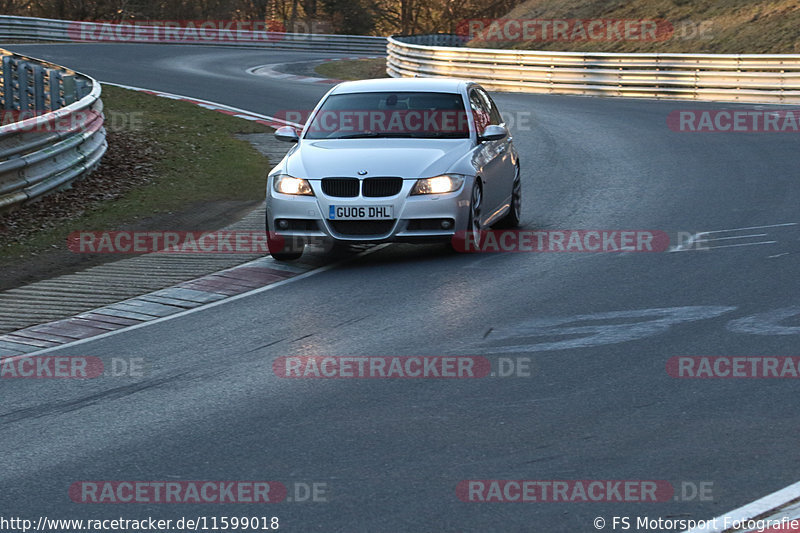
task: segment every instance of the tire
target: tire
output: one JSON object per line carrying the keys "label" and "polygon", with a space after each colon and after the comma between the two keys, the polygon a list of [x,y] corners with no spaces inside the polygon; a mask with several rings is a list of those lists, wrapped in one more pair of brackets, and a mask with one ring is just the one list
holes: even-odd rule
{"label": "tire", "polygon": [[497,223],[497,227],[511,229],[520,227],[521,221],[522,198],[520,168],[518,164],[515,168],[515,176],[512,185],[511,205],[506,216]]}
{"label": "tire", "polygon": [[479,178],[476,178],[472,188],[470,206],[469,217],[464,232],[456,231],[456,233],[449,243],[452,250],[459,252],[464,252],[466,244],[466,232],[479,232],[483,229],[481,223],[480,218],[482,206],[482,185]]}
{"label": "tire", "polygon": [[470,206],[470,215],[469,217],[467,231],[479,232],[483,229],[480,218],[482,207],[482,185],[479,179],[476,179],[472,190]]}
{"label": "tire", "polygon": [[[286,246],[286,241],[281,238],[276,238],[277,234],[269,229],[269,223],[265,222],[266,229],[268,250],[272,258],[277,261],[290,261],[298,259],[303,255],[303,247],[299,250],[283,251]],[[267,212],[266,220],[269,221],[269,215]]]}
{"label": "tire", "polygon": [[280,244],[276,244],[275,241],[268,236],[268,245],[270,252],[271,257],[277,261],[290,261],[298,259],[303,255],[303,251],[291,251],[287,252],[281,251],[273,251],[274,249],[283,249],[283,241],[280,241]]}

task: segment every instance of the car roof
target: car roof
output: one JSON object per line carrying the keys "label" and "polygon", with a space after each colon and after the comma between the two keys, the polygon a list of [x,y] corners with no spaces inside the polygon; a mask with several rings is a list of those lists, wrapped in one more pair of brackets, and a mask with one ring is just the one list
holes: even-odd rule
{"label": "car roof", "polygon": [[462,80],[450,78],[383,78],[377,79],[350,81],[341,83],[334,88],[330,94],[342,94],[364,92],[397,91],[459,93],[468,82]]}

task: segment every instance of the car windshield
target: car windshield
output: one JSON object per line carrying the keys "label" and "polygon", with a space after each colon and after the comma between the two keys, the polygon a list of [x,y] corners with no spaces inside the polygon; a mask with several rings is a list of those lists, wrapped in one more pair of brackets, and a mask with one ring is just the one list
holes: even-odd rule
{"label": "car windshield", "polygon": [[333,95],[327,98],[313,118],[305,135],[305,139],[343,139],[366,138],[469,138],[469,126],[463,100],[460,94],[428,92],[367,92]]}

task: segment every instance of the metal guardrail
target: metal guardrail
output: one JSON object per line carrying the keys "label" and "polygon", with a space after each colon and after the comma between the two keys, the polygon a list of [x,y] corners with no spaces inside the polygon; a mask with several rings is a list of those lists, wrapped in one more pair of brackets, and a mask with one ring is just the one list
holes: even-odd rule
{"label": "metal guardrail", "polygon": [[0,212],[64,186],[84,176],[95,167],[107,148],[100,84],[88,77],[54,64],[22,56],[0,49],[2,72],[0,92],[0,114],[3,118],[0,128]]}
{"label": "metal guardrail", "polygon": [[171,33],[161,26],[154,26],[72,21],[0,15],[0,40],[16,40],[54,42],[122,42],[131,43],[144,42],[152,44],[181,44],[299,50],[319,50],[350,53],[384,54],[386,50],[386,37],[327,34],[311,34],[245,30],[221,29],[211,32],[212,37],[216,34],[221,39],[205,38],[208,32],[197,31],[191,40],[185,39],[186,33],[176,31]]}
{"label": "metal guardrail", "polygon": [[387,73],[394,77],[448,77],[472,79],[493,90],[533,93],[612,96],[770,103],[800,103],[800,55],[608,53],[556,52],[463,48],[460,36],[445,35],[391,36],[388,43]]}

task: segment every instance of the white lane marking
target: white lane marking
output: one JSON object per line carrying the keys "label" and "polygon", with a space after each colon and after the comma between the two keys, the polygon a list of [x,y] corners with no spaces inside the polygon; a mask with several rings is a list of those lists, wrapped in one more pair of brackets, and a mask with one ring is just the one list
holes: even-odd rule
{"label": "white lane marking", "polygon": [[[349,60],[360,60],[384,58],[386,56],[354,56],[348,57],[329,58],[321,60],[317,59],[280,63],[264,64],[248,68],[245,72],[251,75],[258,76],[266,76],[276,78],[293,78],[302,81],[320,80],[327,81],[347,81],[345,80],[338,80],[331,78],[324,78],[312,77],[281,72],[279,68],[284,66],[291,65],[317,63],[321,64],[338,61]],[[257,72],[261,70],[266,72],[262,74]]]}
{"label": "white lane marking", "polygon": [[[505,342],[518,344],[495,345],[485,345],[480,348],[484,354],[549,351],[593,347],[632,341],[646,338],[665,333],[675,326],[686,323],[714,318],[738,309],[732,306],[686,306],[684,307],[658,308],[623,311],[602,312],[582,315],[528,319],[520,323],[505,327],[498,327],[487,341],[491,343]],[[556,337],[573,337],[555,341],[533,342],[530,338],[543,338],[548,339]],[[601,321],[610,321],[618,323],[607,324]],[[621,319],[632,319],[622,323]]]}
{"label": "white lane marking", "polygon": [[[749,520],[775,510],[800,497],[800,482],[797,482],[751,503],[722,515],[713,519],[713,527],[697,528],[690,530],[684,533],[723,533],[728,530],[725,528],[726,518],[729,523],[736,521]],[[711,519],[706,524],[712,524]]]}
{"label": "white lane marking", "polygon": [[787,255],[789,255],[789,252],[786,252],[778,254],[775,255],[767,256],[767,258],[776,258],[781,257]]}
{"label": "white lane marking", "polygon": [[[263,76],[275,79],[286,79],[294,81],[312,83],[323,81],[345,81],[328,78],[312,77],[280,72],[277,69],[286,65],[290,65],[295,63],[281,63],[279,64],[271,64],[252,67],[246,70],[246,73],[256,76]],[[313,60],[309,61],[294,62],[297,63],[313,63],[320,60]]]}
{"label": "white lane marking", "polygon": [[800,334],[800,326],[785,325],[781,323],[789,319],[800,315],[800,306],[793,306],[791,307],[781,308],[734,320],[728,323],[726,327],[729,331],[736,333],[774,336],[777,335],[795,335]]}
{"label": "white lane marking", "polygon": [[710,250],[722,248],[735,247],[752,246],[756,245],[775,244],[778,242],[776,241],[761,241],[763,242],[748,243],[732,244],[728,245],[712,246],[706,246],[705,248]]}
{"label": "white lane marking", "polygon": [[698,242],[706,242],[724,240],[740,239],[754,237],[764,237],[769,234],[764,233],[759,234],[755,234],[739,236],[720,237],[704,239]]}
{"label": "white lane marking", "polygon": [[703,232],[707,234],[720,233],[738,231],[751,230],[773,228],[791,226],[798,225],[798,223],[783,223],[781,224],[767,225],[728,229],[709,231]]}
{"label": "white lane marking", "polygon": [[734,235],[709,237],[713,235],[726,234],[735,232],[765,229],[770,228],[782,228],[799,225],[797,223],[783,223],[777,224],[737,228],[705,231],[691,235],[687,241],[670,247],[668,252],[682,252],[687,251],[710,250],[717,248],[722,248],[746,246],[769,244],[774,244],[779,241],[765,241],[750,243],[728,245],[708,246],[707,243],[719,241],[763,237],[768,237],[770,233],[760,233],[744,235]]}
{"label": "white lane marking", "polygon": [[185,100],[191,103],[197,103],[203,107],[214,110],[215,109],[224,110],[250,116],[262,120],[270,121],[299,128],[303,128],[303,125],[274,117],[219,103],[205,100],[194,97],[163,92],[163,91],[101,81],[100,83],[103,84],[141,92],[147,92],[156,94],[161,97],[178,100]]}
{"label": "white lane marking", "polygon": [[[4,357],[3,360],[16,360],[39,355],[109,337],[121,333],[134,330],[181,317],[254,295],[286,285],[338,267],[356,258],[362,257],[384,248],[390,244],[386,243],[374,247],[359,253],[352,257],[346,258],[337,262],[317,268],[284,280],[240,294],[170,315],[120,329],[110,331],[106,333],[72,342],[17,356]],[[256,260],[239,266],[246,266],[261,260]]]}
{"label": "white lane marking", "polygon": [[[266,69],[273,70],[277,67],[285,65],[287,63],[279,63],[275,64],[268,64],[260,65],[248,68],[245,72],[251,75],[258,75],[254,72],[261,69]],[[276,74],[282,74],[276,71],[275,71]]]}
{"label": "white lane marking", "polygon": [[700,232],[689,237],[689,238],[686,242],[670,247],[669,252],[673,252],[692,251],[694,250],[693,246],[698,239],[707,234],[707,232]]}

